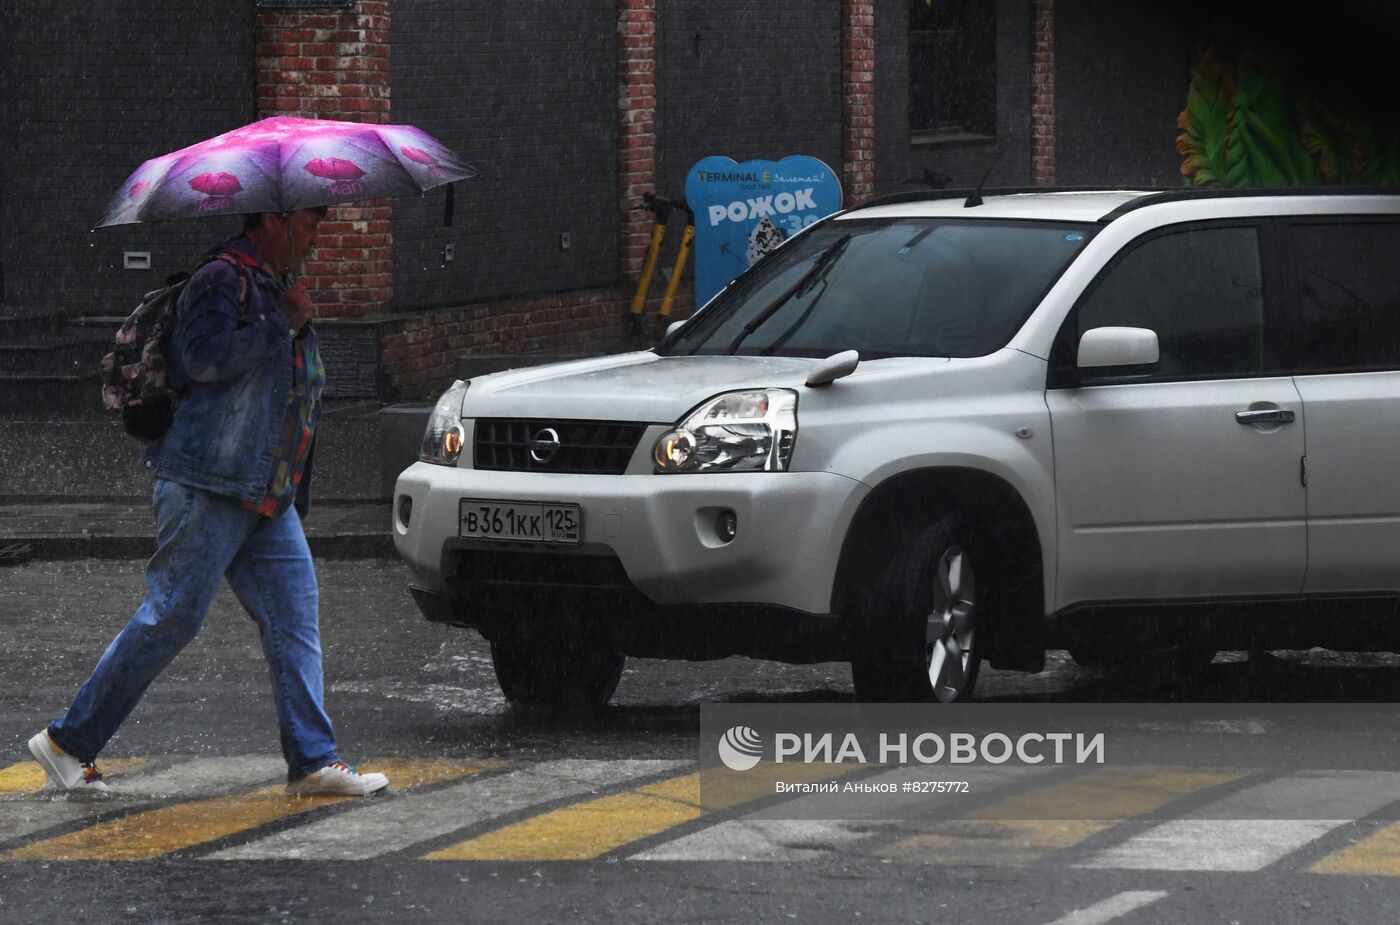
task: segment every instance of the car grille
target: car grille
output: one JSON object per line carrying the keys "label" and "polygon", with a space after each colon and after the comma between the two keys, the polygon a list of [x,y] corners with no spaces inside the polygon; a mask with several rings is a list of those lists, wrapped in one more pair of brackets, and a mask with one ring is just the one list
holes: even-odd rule
{"label": "car grille", "polygon": [[[475,426],[474,468],[486,470],[533,471],[584,474],[623,474],[645,428],[643,424],[584,421],[557,421],[534,419],[478,419]],[[547,435],[550,430],[559,437],[559,448],[551,455],[535,446],[535,441]]]}

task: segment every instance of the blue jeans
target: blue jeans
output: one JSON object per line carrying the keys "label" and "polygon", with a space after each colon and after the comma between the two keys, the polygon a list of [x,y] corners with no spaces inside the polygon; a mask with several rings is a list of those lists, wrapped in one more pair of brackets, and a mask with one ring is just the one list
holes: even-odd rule
{"label": "blue jeans", "polygon": [[66,752],[84,762],[93,761],[139,701],[148,686],[199,631],[223,577],[259,628],[264,655],[270,670],[279,723],[282,750],[293,780],[338,760],[332,724],[323,707],[322,655],[319,638],[317,581],[301,521],[293,507],[277,518],[266,518],[225,497],[159,478],[153,487],[158,549],[146,569],[147,593],[142,605],[107,649],[65,715],[48,727],[52,739]]}

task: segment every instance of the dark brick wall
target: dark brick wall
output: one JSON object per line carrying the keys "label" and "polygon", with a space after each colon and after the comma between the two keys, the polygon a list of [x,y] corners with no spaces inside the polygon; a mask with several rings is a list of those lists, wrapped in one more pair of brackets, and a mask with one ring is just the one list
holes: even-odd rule
{"label": "dark brick wall", "polygon": [[318,344],[326,371],[325,397],[340,399],[356,398],[371,399],[380,398],[382,374],[380,364],[380,327],[377,323],[350,319],[324,318],[317,322]]}
{"label": "dark brick wall", "polygon": [[739,160],[780,158],[794,153],[818,157],[839,174],[842,166],[841,7],[839,0],[788,0],[782,3],[754,3],[749,0],[664,0],[658,4],[658,63],[657,192],[666,196],[681,196],[686,175],[695,162],[708,155],[726,155]]}
{"label": "dark brick wall", "polygon": [[[398,312],[604,285],[617,281],[617,167],[616,12],[613,0],[514,0],[507,6],[475,0],[395,0],[391,26],[391,121],[417,124],[463,154],[483,175],[458,185],[455,225],[442,226],[444,191],[436,190],[419,199],[394,201],[394,307]],[[455,244],[455,260],[443,263],[443,244]],[[558,236],[569,232],[572,247],[562,251]]]}
{"label": "dark brick wall", "polygon": [[903,184],[906,179],[920,176],[928,168],[951,177],[950,187],[974,186],[998,154],[1002,155],[988,181],[990,185],[1030,185],[1031,14],[1028,0],[995,0],[997,37],[996,140],[912,144],[908,124],[908,22],[909,0],[876,0],[876,193],[915,189]]}
{"label": "dark brick wall", "polygon": [[[207,245],[238,230],[230,221],[119,228],[88,234],[119,185],[142,160],[249,122],[254,116],[254,6],[247,0],[150,0],[137,4],[107,0],[58,4],[47,0],[11,0],[3,5],[9,53],[3,87],[4,107],[0,146],[0,254],[4,267],[4,314],[33,314],[57,309],[68,314],[126,313],[141,293],[155,287],[163,276],[187,266]],[[123,250],[151,251],[152,271],[121,270]]]}
{"label": "dark brick wall", "polygon": [[1158,0],[1124,3],[1113,0],[1055,0],[1056,136],[1056,184],[1063,186],[1110,184],[1146,184],[1176,186],[1181,184],[1180,158],[1175,149],[1176,118],[1185,105],[1192,61],[1193,40],[1187,30],[1195,24],[1179,4]]}

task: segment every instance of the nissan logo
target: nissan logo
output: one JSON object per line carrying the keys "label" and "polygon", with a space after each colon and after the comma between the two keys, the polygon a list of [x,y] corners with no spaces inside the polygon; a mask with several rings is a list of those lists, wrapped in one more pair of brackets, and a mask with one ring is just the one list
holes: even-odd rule
{"label": "nissan logo", "polygon": [[530,445],[530,456],[533,461],[539,464],[547,464],[552,460],[561,448],[561,440],[557,431],[552,428],[545,428],[538,431],[533,435]]}

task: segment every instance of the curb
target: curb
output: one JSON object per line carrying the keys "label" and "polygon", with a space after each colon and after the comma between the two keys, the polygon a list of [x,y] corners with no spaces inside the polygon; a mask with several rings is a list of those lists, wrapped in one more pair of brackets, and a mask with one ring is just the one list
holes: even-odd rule
{"label": "curb", "polygon": [[[0,567],[28,562],[85,559],[123,559],[148,558],[154,554],[156,546],[154,537],[147,535],[116,536],[112,535],[66,536],[8,537],[0,547]],[[309,535],[307,539],[313,558],[331,560],[391,558],[395,555],[392,537],[388,531],[381,534],[343,534]]]}

